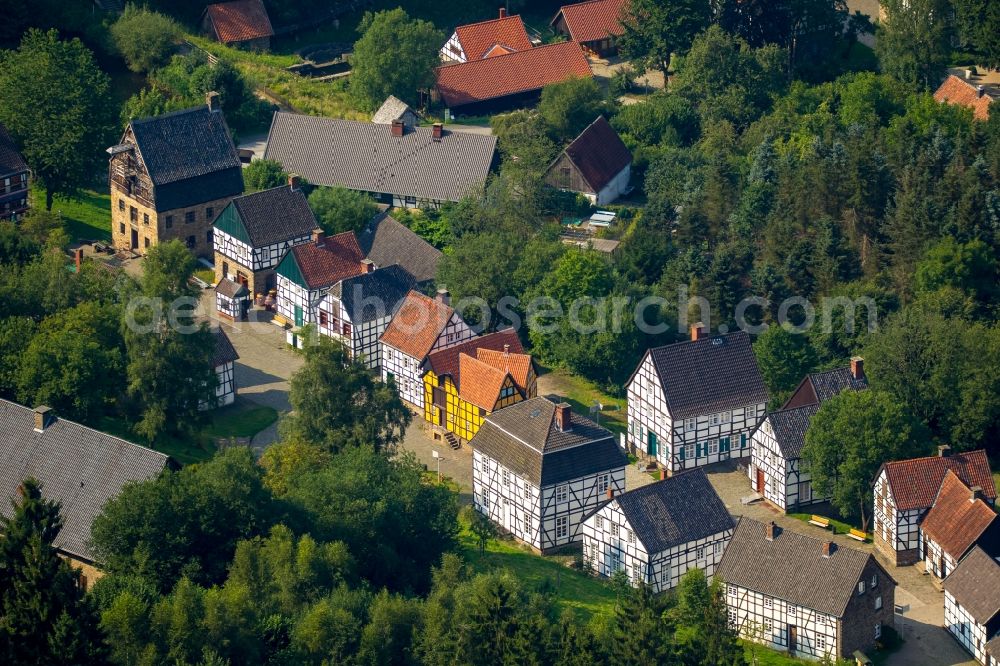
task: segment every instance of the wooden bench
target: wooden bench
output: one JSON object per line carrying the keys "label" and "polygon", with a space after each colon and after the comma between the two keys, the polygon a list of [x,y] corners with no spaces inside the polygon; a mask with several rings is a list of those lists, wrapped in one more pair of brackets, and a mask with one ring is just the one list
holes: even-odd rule
{"label": "wooden bench", "polygon": [[808,523],[826,529],[830,528],[830,520],[825,517],[817,515],[811,515]]}
{"label": "wooden bench", "polygon": [[862,542],[866,542],[867,536],[865,532],[851,528],[847,536],[858,541]]}

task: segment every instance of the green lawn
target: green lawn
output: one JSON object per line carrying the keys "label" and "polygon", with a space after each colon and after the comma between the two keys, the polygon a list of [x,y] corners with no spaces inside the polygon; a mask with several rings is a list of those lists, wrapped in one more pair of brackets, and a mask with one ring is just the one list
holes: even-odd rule
{"label": "green lawn", "polygon": [[[100,192],[92,190],[82,190],[77,197],[55,196],[52,211],[61,215],[65,223],[67,232],[74,242],[82,240],[100,240],[111,241],[111,212],[110,195],[106,192]],[[31,189],[32,205],[42,207],[45,203],[46,192],[44,188],[34,184]]]}
{"label": "green lawn", "polygon": [[544,381],[540,380],[540,386],[544,385],[545,389],[539,388],[539,394],[555,393],[566,398],[575,412],[590,416],[590,407],[599,401],[604,408],[600,415],[600,425],[616,433],[626,432],[627,426],[626,401],[624,397],[616,398],[603,391],[591,381],[560,368],[552,369],[540,367],[539,371],[544,377]]}
{"label": "green lawn", "polygon": [[195,270],[194,275],[200,279],[208,284],[213,284],[215,281],[215,270],[208,268],[199,268]]}
{"label": "green lawn", "polygon": [[[821,515],[829,519],[833,534],[845,534],[849,533],[851,529],[861,529],[858,527],[854,526],[823,513],[817,513],[814,515]],[[789,516],[808,523],[813,513],[788,513]],[[868,533],[868,538],[871,538],[871,533]]]}
{"label": "green lawn", "polygon": [[251,437],[272,424],[278,419],[278,412],[272,408],[238,400],[232,405],[220,409],[215,412],[211,423],[202,431],[202,435],[209,438],[224,437]]}

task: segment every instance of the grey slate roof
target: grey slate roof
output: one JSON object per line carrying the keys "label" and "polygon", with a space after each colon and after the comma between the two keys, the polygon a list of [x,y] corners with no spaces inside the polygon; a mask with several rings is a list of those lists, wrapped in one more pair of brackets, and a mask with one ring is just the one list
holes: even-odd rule
{"label": "grey slate roof", "polygon": [[440,141],[432,140],[432,128],[409,128],[402,137],[391,136],[391,126],[376,124],[275,112],[264,157],[279,161],[286,170],[300,174],[314,184],[330,186],[338,185],[361,191],[455,202],[486,179],[494,159],[496,137],[470,133],[446,131]]}
{"label": "grey slate roof", "polygon": [[157,211],[162,211],[189,206],[238,194],[243,191],[242,171],[238,155],[221,111],[211,112],[206,105],[149,118],[133,120],[130,124],[140,154],[154,185]]}
{"label": "grey slate roof", "polygon": [[813,386],[818,400],[823,402],[837,395],[846,389],[857,390],[865,390],[869,387],[866,375],[856,379],[847,366],[823,372],[810,374],[809,379]]}
{"label": "grey slate roof", "polygon": [[721,499],[715,491],[703,470],[699,468],[680,473],[661,481],[628,491],[610,500],[603,502],[593,513],[616,501],[640,540],[649,553],[658,553],[675,546],[711,536],[734,528],[735,522]]}
{"label": "grey slate roof", "polygon": [[945,590],[953,595],[958,602],[968,611],[977,622],[984,625],[1000,614],[1000,565],[977,545],[965,556],[954,570],[944,581],[943,585]]}
{"label": "grey slate roof", "polygon": [[627,460],[615,441],[614,435],[587,418],[577,414],[572,414],[570,431],[562,432],[555,425],[555,404],[543,397],[536,397],[502,409],[486,417],[480,429],[470,442],[471,446],[540,487],[544,487],[601,472],[624,467]]}
{"label": "grey slate roof", "polygon": [[751,345],[750,336],[744,331],[731,334],[707,337],[696,341],[686,341],[649,350],[660,379],[671,416],[675,419],[713,413],[749,405],[767,403],[767,393]]}
{"label": "grey slate roof", "polygon": [[411,113],[415,116],[420,117],[408,104],[394,96],[390,95],[372,117],[372,122],[379,124],[391,124],[393,121],[402,119],[407,112]]}
{"label": "grey slate roof", "polygon": [[[766,539],[765,524],[743,517],[739,521],[729,544],[715,573],[726,582],[795,604],[838,617],[842,616],[869,561],[873,561],[872,554],[838,545],[829,558],[822,555],[823,541],[780,528],[773,542]],[[883,569],[883,579],[893,580]]]}
{"label": "grey slate roof", "polygon": [[331,293],[339,299],[355,324],[364,323],[393,314],[415,283],[413,277],[401,266],[393,265],[342,280],[331,288]]}
{"label": "grey slate roof", "polygon": [[367,228],[358,235],[358,242],[364,255],[378,266],[398,264],[408,271],[419,284],[435,279],[442,253],[404,225],[385,213],[381,213],[370,222]]}
{"label": "grey slate roof", "polygon": [[236,197],[231,203],[236,209],[254,247],[262,247],[291,240],[295,238],[308,235],[319,226],[303,192],[299,189],[293,190],[286,185]]}
{"label": "grey slate roof", "polygon": [[33,477],[41,481],[43,497],[60,502],[65,525],[53,544],[58,549],[82,560],[93,561],[94,557],[89,547],[91,524],[108,500],[119,494],[125,484],[154,478],[166,467],[174,465],[168,456],[70,421],[57,418],[41,433],[34,431],[34,413],[32,409],[0,399],[0,514],[9,518],[14,514],[11,502],[17,495],[18,488],[25,478]]}
{"label": "grey slate roof", "polygon": [[804,445],[804,438],[812,417],[819,409],[819,405],[808,405],[802,407],[777,411],[768,415],[778,445],[783,457],[787,460],[800,458],[802,449]]}
{"label": "grey slate roof", "polygon": [[17,149],[12,138],[9,134],[4,126],[0,123],[0,176],[8,176],[12,174],[20,173],[28,170],[28,166]]}
{"label": "grey slate roof", "polygon": [[247,296],[249,293],[248,289],[242,284],[234,281],[228,278],[224,278],[217,283],[215,290],[216,292],[230,299]]}
{"label": "grey slate roof", "polygon": [[213,331],[216,343],[213,359],[213,367],[217,367],[226,363],[234,362],[240,358],[227,335],[221,327],[215,327]]}

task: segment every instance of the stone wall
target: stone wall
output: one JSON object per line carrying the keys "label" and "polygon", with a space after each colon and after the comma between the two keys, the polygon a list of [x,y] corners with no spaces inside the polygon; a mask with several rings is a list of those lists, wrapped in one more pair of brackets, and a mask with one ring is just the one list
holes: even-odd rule
{"label": "stone wall", "polygon": [[[159,212],[124,193],[113,185],[111,191],[112,241],[116,249],[132,249],[141,254],[157,243],[177,239],[188,244],[195,255],[211,259],[214,255],[214,248],[207,235],[215,219],[234,197],[230,196],[202,203],[194,206]],[[184,222],[188,212],[194,212],[194,221]],[[133,206],[136,210],[136,219],[132,221],[130,211]],[[134,248],[131,236],[133,229],[136,233],[136,242]],[[189,237],[193,237],[193,245],[188,242]],[[124,211],[120,207],[120,201],[124,203]],[[167,227],[169,217],[171,227]]]}

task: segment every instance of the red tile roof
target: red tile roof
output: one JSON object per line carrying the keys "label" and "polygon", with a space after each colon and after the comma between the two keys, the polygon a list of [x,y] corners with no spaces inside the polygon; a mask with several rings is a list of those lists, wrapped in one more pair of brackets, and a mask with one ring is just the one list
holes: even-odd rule
{"label": "red tile roof", "polygon": [[360,275],[363,271],[361,262],[364,258],[353,232],[344,232],[312,243],[293,246],[292,252],[301,273],[309,289],[316,289],[330,286],[346,278]]}
{"label": "red tile roof", "polygon": [[459,355],[463,354],[474,355],[477,349],[488,349],[503,351],[507,344],[507,350],[512,353],[523,353],[520,341],[512,327],[504,330],[481,336],[442,350],[438,350],[430,354],[425,361],[424,368],[434,373],[438,376],[450,375],[458,388],[461,380]]}
{"label": "red tile roof", "polygon": [[459,357],[459,372],[462,379],[459,389],[459,394],[462,399],[485,410],[492,411],[499,399],[500,391],[509,374],[467,354],[461,353]]}
{"label": "red tile roof", "polygon": [[628,0],[591,0],[591,1],[563,6],[552,21],[553,25],[562,14],[571,38],[575,42],[590,42],[605,39],[610,35],[615,36],[621,35],[623,30],[619,22]]}
{"label": "red tile roof", "polygon": [[458,26],[455,30],[467,61],[480,60],[490,55],[496,46],[504,47],[510,52],[529,50],[533,47],[520,16],[516,15],[472,24]]}
{"label": "red tile roof", "polygon": [[531,355],[507,351],[481,348],[476,348],[476,358],[481,361],[510,375],[519,387],[526,388],[528,383],[533,361]]}
{"label": "red tile roof", "polygon": [[901,510],[924,509],[932,506],[940,488],[946,472],[951,469],[966,485],[982,487],[985,498],[995,500],[997,495],[985,450],[977,450],[972,452],[958,453],[945,457],[928,457],[885,463],[882,468],[885,472],[897,509]]}
{"label": "red tile roof", "polygon": [[437,71],[437,88],[447,106],[454,108],[468,104],[542,89],[546,85],[563,81],[573,77],[592,77],[590,66],[580,46],[573,42],[563,42],[473,61],[439,67]]}
{"label": "red tile roof", "polygon": [[971,500],[971,489],[953,472],[949,469],[946,473],[933,507],[928,512],[921,526],[924,533],[940,545],[945,552],[958,560],[967,552],[998,517],[992,508],[981,499]]}
{"label": "red tile roof", "polygon": [[937,102],[961,105],[972,109],[975,118],[979,120],[987,120],[989,115],[989,108],[993,98],[988,92],[980,96],[977,86],[954,75],[949,75],[947,78],[935,92],[934,97]]}
{"label": "red tile roof", "polygon": [[212,23],[218,41],[226,44],[273,36],[274,32],[262,0],[234,0],[234,1],[208,5],[206,11]]}
{"label": "red tile roof", "polygon": [[595,194],[599,192],[632,161],[632,155],[619,136],[603,116],[600,116],[583,131],[564,151],[579,171]]}
{"label": "red tile roof", "polygon": [[381,338],[381,342],[389,345],[409,356],[423,361],[455,312],[446,304],[415,291],[411,291],[391,320]]}

